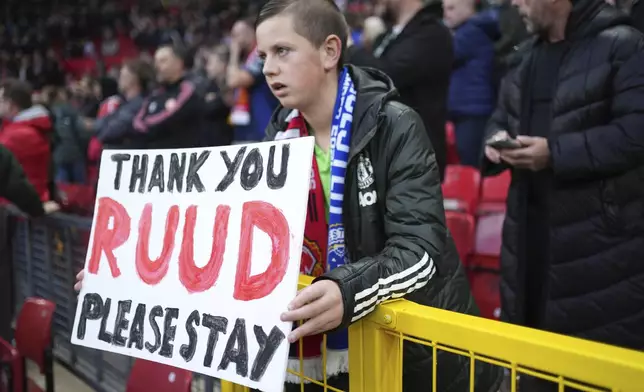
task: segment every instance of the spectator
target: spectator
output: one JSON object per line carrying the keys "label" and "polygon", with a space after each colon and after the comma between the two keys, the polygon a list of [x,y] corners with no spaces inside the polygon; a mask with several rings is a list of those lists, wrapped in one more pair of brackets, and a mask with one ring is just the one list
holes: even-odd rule
{"label": "spectator", "polygon": [[104,27],[102,35],[101,46],[101,52],[102,56],[113,56],[117,54],[120,49],[119,40],[115,37],[114,32],[110,27]]}
{"label": "spectator", "polygon": [[47,50],[46,55],[44,61],[43,69],[44,77],[44,85],[57,86],[64,86],[65,80],[64,71],[56,53],[55,50],[51,48]]}
{"label": "spectator", "polygon": [[245,20],[241,20],[236,22],[231,31],[230,60],[227,70],[227,84],[229,88],[235,89],[235,101],[231,114],[231,121],[234,126],[234,142],[255,142],[264,140],[265,128],[278,102],[269,89],[262,71],[263,65],[261,59],[257,56],[255,48],[256,44],[252,22]]}
{"label": "spectator", "polygon": [[61,88],[52,90],[49,100],[50,109],[55,119],[54,126],[56,138],[56,144],[53,153],[53,160],[56,167],[56,182],[86,184],[86,154],[89,137],[81,120],[78,110],[71,105],[70,100],[70,95],[67,90]]}
{"label": "spectator", "polygon": [[22,166],[27,178],[35,188],[43,202],[50,199],[49,185],[50,181],[51,150],[52,124],[49,112],[42,105],[32,105],[31,90],[27,83],[16,80],[10,80],[3,83],[0,93],[0,115],[3,119],[2,129],[0,131],[0,143],[13,153],[18,161]]}
{"label": "spectator", "polygon": [[[343,55],[348,29],[336,5],[330,0],[270,0],[260,12],[257,23],[258,51],[265,60],[263,73],[281,104],[267,129],[267,140],[278,140],[313,135],[315,140],[313,172],[305,230],[306,244],[314,244],[303,255],[322,254],[302,257],[301,272],[317,275],[312,285],[300,291],[281,318],[285,321],[305,321],[288,335],[292,345],[288,368],[300,370],[299,346],[304,356],[302,373],[322,379],[320,354],[321,333],[346,327],[373,311],[379,303],[390,298],[404,297],[422,304],[467,313],[478,312],[470,297],[468,282],[453,241],[446,228],[438,166],[419,114],[400,102],[391,79],[380,71],[343,65]],[[488,364],[479,363],[471,374],[468,358],[439,352],[433,362],[431,347],[405,341],[403,359],[403,384],[400,390],[411,392],[431,390],[432,364],[437,362],[440,373],[436,391],[465,391],[473,377],[479,391],[495,391],[501,375]],[[328,384],[348,391],[346,346],[340,334],[332,332],[327,337],[328,346],[326,368]],[[288,376],[286,391],[300,391],[299,376]],[[304,391],[322,391],[321,387],[305,383]],[[306,337],[300,346],[297,340]]]}
{"label": "spectator", "polygon": [[213,50],[208,54],[206,68],[209,80],[205,98],[205,113],[207,125],[206,145],[211,146],[221,146],[230,145],[233,140],[233,133],[232,128],[228,122],[232,101],[232,93],[227,88],[225,82],[229,53],[225,46],[219,46]]}
{"label": "spectator", "polygon": [[[501,257],[502,269],[501,289],[503,318],[514,323],[639,350],[644,349],[644,295],[644,263],[640,260],[644,250],[644,188],[642,181],[644,161],[644,35],[629,25],[628,16],[601,0],[588,0],[541,2],[514,0],[530,31],[537,35],[529,52],[518,67],[503,82],[498,106],[489,125],[490,136],[505,131],[516,138],[519,148],[498,150],[486,147],[485,174],[491,175],[507,168],[512,170],[512,183],[509,191]],[[545,391],[550,389],[535,382],[534,390]]]}
{"label": "spectator", "polygon": [[18,70],[18,79],[23,82],[30,83],[34,81],[36,77],[32,66],[31,59],[27,54],[23,54],[20,58],[20,66]]}
{"label": "spectator", "polygon": [[347,54],[347,62],[360,66],[368,66],[384,71],[393,81],[401,96],[401,101],[415,110],[422,118],[436,156],[442,179],[446,163],[446,150],[445,125],[447,118],[447,99],[450,75],[453,63],[453,51],[451,34],[435,15],[434,4],[423,5],[422,0],[386,0],[386,10],[394,17],[394,26],[376,41],[374,50],[370,52],[349,43]]}
{"label": "spectator", "polygon": [[499,37],[497,13],[493,11],[476,12],[474,0],[444,0],[444,22],[454,33],[454,69],[451,76],[448,103],[449,116],[455,128],[457,150],[461,164],[479,168],[486,123],[494,109],[495,100],[494,75],[494,43]]}
{"label": "spectator", "polygon": [[167,45],[159,48],[155,55],[155,64],[157,80],[161,85],[159,89],[150,95],[135,118],[133,124],[137,134],[137,143],[144,148],[166,148],[199,147],[203,133],[203,97],[198,94],[194,82],[189,79],[187,64],[189,54],[185,47],[177,45]]}
{"label": "spectator", "polygon": [[91,124],[96,133],[97,139],[111,148],[124,148],[131,144],[130,138],[135,134],[133,123],[136,114],[141,110],[145,97],[148,92],[154,76],[154,72],[151,66],[142,60],[135,59],[126,61],[121,69],[119,77],[118,85],[120,96],[125,102],[116,104],[115,110],[110,110],[107,115],[98,119],[95,123]]}

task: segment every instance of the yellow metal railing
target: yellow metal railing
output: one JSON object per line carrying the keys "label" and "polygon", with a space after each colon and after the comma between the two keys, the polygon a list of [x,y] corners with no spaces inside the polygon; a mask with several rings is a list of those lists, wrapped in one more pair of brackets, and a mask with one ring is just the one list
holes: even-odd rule
{"label": "yellow metal railing", "polygon": [[[436,353],[441,350],[468,357],[470,366],[470,391],[474,391],[474,367],[477,362],[485,362],[507,369],[509,390],[517,392],[519,376],[531,376],[552,382],[558,391],[571,390],[566,387],[589,392],[609,391],[618,392],[644,392],[644,353],[508,324],[419,305],[405,300],[394,300],[381,305],[371,314],[349,328],[349,352],[350,392],[394,392],[402,390],[402,358],[403,342],[408,341],[430,346],[433,352],[432,390],[437,392],[437,372]],[[241,392],[249,389],[222,381],[222,392]],[[326,386],[326,380],[317,381],[303,378],[323,387],[325,391],[338,390]],[[302,276],[299,283],[301,288],[311,283],[311,277]],[[292,374],[302,377],[300,373],[288,370]]]}

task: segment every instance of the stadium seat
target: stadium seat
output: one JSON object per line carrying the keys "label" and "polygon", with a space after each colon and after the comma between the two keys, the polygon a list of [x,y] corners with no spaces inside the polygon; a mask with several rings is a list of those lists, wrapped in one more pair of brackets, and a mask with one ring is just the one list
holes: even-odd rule
{"label": "stadium seat", "polygon": [[454,240],[459,256],[463,264],[466,265],[469,258],[472,253],[474,245],[474,233],[475,227],[474,218],[472,215],[465,213],[450,211],[446,211],[446,223]]}
{"label": "stadium seat", "polygon": [[487,177],[482,180],[481,200],[478,209],[478,215],[495,214],[493,213],[505,212],[507,195],[511,180],[511,172],[507,170],[496,176]]}
{"label": "stadium seat", "polygon": [[8,357],[12,361],[13,369],[11,373],[14,377],[14,392],[41,392],[42,390],[36,383],[27,377],[25,363],[26,359],[33,361],[38,367],[40,373],[44,374],[46,382],[46,392],[54,392],[52,340],[52,320],[56,306],[53,302],[40,298],[27,298],[24,303],[17,319],[15,334],[15,347],[13,352],[8,348],[12,345],[0,338],[0,351],[9,355],[17,355],[16,359]]}
{"label": "stadium seat", "polygon": [[456,211],[468,213],[474,215],[477,209],[480,195],[480,190],[481,176],[479,171],[473,167],[457,165],[447,165],[444,180],[442,187],[445,209],[449,211]]}
{"label": "stadium seat", "polygon": [[481,316],[486,318],[498,320],[500,317],[501,309],[500,294],[499,289],[500,275],[498,271],[485,270],[476,268],[468,270],[468,276],[473,297],[479,308]]}
{"label": "stadium seat", "polygon": [[148,360],[137,359],[134,363],[127,383],[126,392],[146,392],[150,391],[159,392],[191,392],[192,374],[190,371],[173,367],[168,365],[147,361]]}
{"label": "stadium seat", "polygon": [[478,217],[475,234],[473,254],[470,261],[470,265],[476,268],[480,268],[497,271],[500,267],[499,262],[502,240],[502,229],[505,216],[502,212]]}
{"label": "stadium seat", "polygon": [[473,252],[468,265],[468,275],[473,296],[480,310],[483,317],[494,319],[499,319],[500,315],[500,295],[499,291],[500,271],[500,256],[502,241],[502,229],[505,216],[504,213],[494,213],[486,215],[479,216],[477,220]]}

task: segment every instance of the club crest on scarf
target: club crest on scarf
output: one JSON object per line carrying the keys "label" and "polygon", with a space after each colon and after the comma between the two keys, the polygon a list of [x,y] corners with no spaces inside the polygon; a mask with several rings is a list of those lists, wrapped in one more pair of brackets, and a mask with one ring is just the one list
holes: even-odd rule
{"label": "club crest on scarf", "polygon": [[300,272],[307,275],[315,277],[321,276],[325,271],[323,263],[323,255],[318,243],[305,237],[304,240],[304,244],[302,250],[302,255],[301,259]]}

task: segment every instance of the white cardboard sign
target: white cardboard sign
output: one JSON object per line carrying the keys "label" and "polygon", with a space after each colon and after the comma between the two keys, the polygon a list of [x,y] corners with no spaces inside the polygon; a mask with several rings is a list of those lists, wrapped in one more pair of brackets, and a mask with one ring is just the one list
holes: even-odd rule
{"label": "white cardboard sign", "polygon": [[103,153],[94,219],[85,267],[85,276],[76,311],[71,343],[172,365],[265,391],[282,391],[284,382],[289,346],[287,338],[293,323],[280,321],[280,315],[296,294],[302,247],[313,150],[313,137],[276,142],[212,148],[164,150],[108,150]]}

